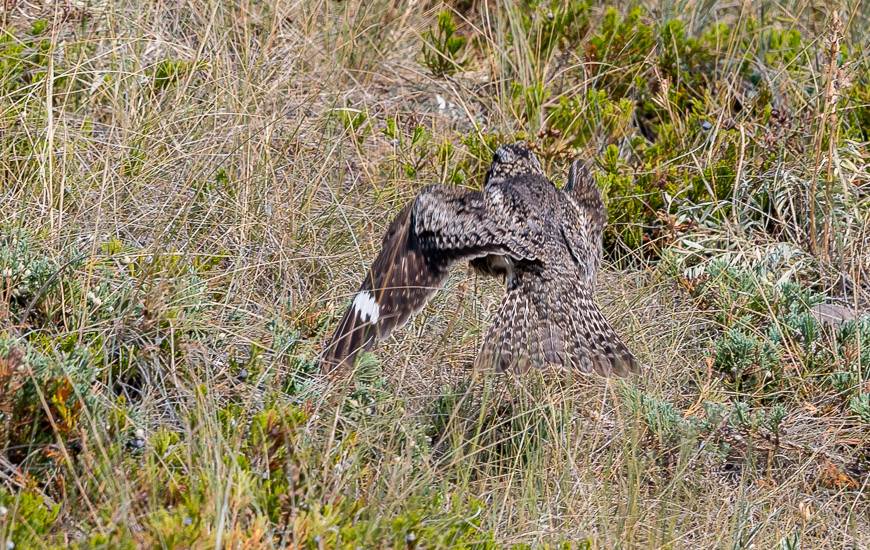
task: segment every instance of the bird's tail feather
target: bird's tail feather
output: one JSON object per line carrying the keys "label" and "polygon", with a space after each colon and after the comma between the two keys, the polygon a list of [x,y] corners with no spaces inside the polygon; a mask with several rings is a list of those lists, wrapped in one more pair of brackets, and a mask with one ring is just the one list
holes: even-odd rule
{"label": "bird's tail feather", "polygon": [[510,284],[505,297],[489,328],[478,359],[478,367],[493,367],[499,371],[525,372],[530,366],[542,367],[553,365],[570,367],[583,372],[595,372],[602,375],[625,375],[640,371],[638,362],[609,324],[587,291],[553,280],[530,276],[525,278],[518,277]]}
{"label": "bird's tail feather", "polygon": [[591,292],[583,291],[579,292],[575,292],[561,294],[570,298],[571,315],[569,317],[569,348],[568,353],[573,367],[583,372],[594,372],[606,376],[614,375],[623,376],[640,372],[640,364],[606,319],[592,298]]}
{"label": "bird's tail feather", "polygon": [[530,367],[532,342],[529,337],[532,330],[532,320],[533,310],[529,293],[520,285],[509,284],[505,295],[500,306],[488,328],[483,346],[477,358],[477,364],[484,368],[492,368],[500,372],[508,371],[523,372]]}

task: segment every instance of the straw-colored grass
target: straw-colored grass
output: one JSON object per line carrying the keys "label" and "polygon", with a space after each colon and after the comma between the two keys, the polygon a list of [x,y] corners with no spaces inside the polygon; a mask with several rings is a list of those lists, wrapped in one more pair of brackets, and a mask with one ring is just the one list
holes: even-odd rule
{"label": "straw-colored grass", "polygon": [[[862,2],[644,2],[611,8],[591,2],[454,2],[209,0],[202,2],[6,2],[0,32],[0,540],[12,547],[345,548],[560,546],[583,548],[861,548],[870,545],[870,385],[860,323],[853,337],[801,332],[805,302],[785,300],[780,284],[787,280],[819,299],[865,312],[870,304],[870,207],[868,19]],[[545,371],[512,377],[471,371],[489,316],[501,297],[500,285],[459,268],[423,313],[360,361],[352,377],[328,381],[315,368],[320,348],[358,285],[392,216],[423,186],[433,182],[479,188],[494,145],[519,139],[533,142],[553,179],[561,184],[573,156],[595,158],[612,219],[598,301],[646,368],[642,376],[620,381]],[[443,8],[465,42],[454,52],[433,49]]]}

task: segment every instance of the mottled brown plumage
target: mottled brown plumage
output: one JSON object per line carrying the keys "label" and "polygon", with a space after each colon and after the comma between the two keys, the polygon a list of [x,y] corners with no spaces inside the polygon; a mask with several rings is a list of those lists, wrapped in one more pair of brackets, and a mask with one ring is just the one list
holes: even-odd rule
{"label": "mottled brown plumage", "polygon": [[327,372],[341,365],[352,365],[358,352],[368,349],[418,312],[445,281],[451,265],[466,260],[481,275],[503,277],[507,287],[505,297],[488,330],[478,360],[478,365],[520,372],[532,367],[561,366],[604,375],[622,375],[639,370],[637,361],[604,318],[592,297],[600,263],[602,231],[606,220],[603,203],[589,171],[577,161],[571,167],[566,187],[559,191],[545,176],[539,162],[523,143],[499,146],[488,173],[483,191],[477,192],[442,186],[429,186],[402,210],[387,230],[380,252],[325,351],[322,368]]}

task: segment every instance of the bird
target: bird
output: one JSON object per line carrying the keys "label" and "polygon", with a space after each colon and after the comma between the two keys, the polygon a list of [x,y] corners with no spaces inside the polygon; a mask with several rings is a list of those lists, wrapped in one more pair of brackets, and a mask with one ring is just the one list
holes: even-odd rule
{"label": "bird", "polygon": [[599,189],[587,164],[578,158],[570,166],[566,185],[559,190],[546,176],[540,162],[524,141],[499,146],[495,151],[481,191],[442,185],[428,185],[396,215],[383,237],[381,249],[321,355],[321,371],[326,374],[354,365],[355,357],[409,321],[445,283],[452,266],[466,261],[477,274],[504,280],[504,296],[488,327],[474,366],[521,374],[529,369],[553,366],[606,376],[624,376],[641,371],[639,363],[602,314],[594,299],[595,281],[600,268],[606,213]]}

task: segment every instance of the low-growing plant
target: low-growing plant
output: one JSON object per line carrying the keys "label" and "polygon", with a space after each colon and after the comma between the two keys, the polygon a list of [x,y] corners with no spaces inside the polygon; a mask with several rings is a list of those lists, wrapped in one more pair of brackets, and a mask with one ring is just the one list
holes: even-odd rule
{"label": "low-growing plant", "polygon": [[423,44],[422,51],[424,63],[435,76],[450,75],[462,69],[467,64],[463,54],[468,39],[458,33],[455,20],[452,12],[448,10],[442,10],[438,15],[435,26],[423,33]]}
{"label": "low-growing plant", "polygon": [[843,403],[859,396],[857,380],[866,379],[870,352],[863,344],[870,335],[870,319],[849,320],[835,327],[824,324],[813,312],[813,307],[821,303],[824,298],[792,281],[775,282],[764,269],[749,269],[732,267],[720,261],[713,261],[707,267],[701,284],[695,288],[694,294],[703,300],[723,331],[716,339],[713,354],[713,366],[728,377],[735,390],[763,401],[783,401],[802,384],[822,385],[833,384],[843,393]]}
{"label": "low-growing plant", "polygon": [[151,78],[155,91],[163,91],[176,84],[184,78],[193,73],[206,67],[206,63],[202,61],[196,62],[192,62],[180,59],[165,59],[158,62],[151,71]]}
{"label": "low-growing plant", "polygon": [[0,539],[7,549],[20,548],[34,548],[43,543],[50,533],[60,511],[60,506],[49,501],[37,492],[28,490],[21,491],[16,494],[11,494],[0,486],[0,508],[3,512],[0,516]]}

